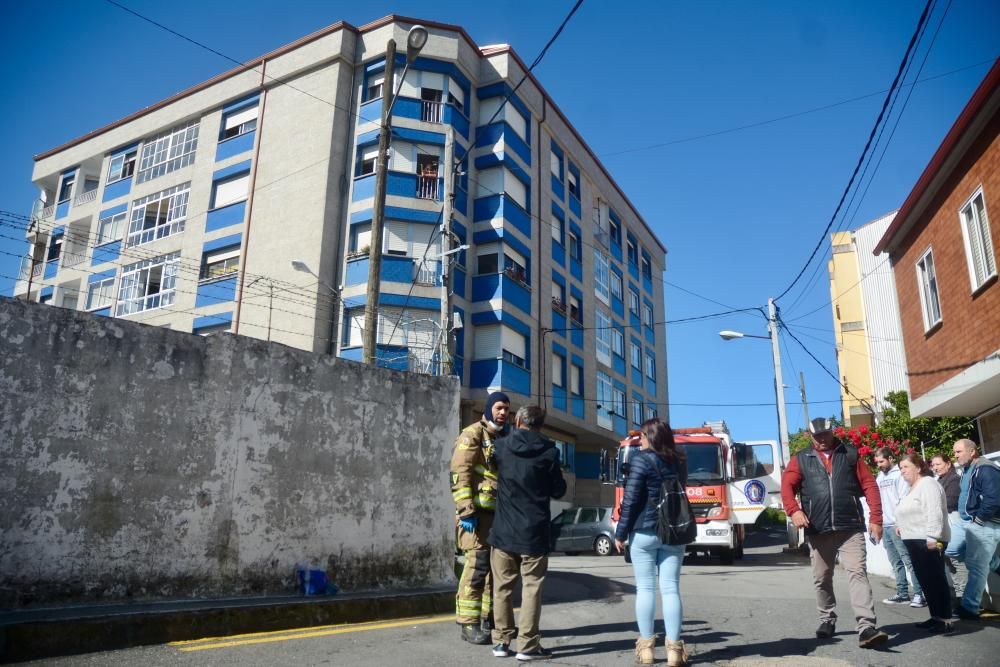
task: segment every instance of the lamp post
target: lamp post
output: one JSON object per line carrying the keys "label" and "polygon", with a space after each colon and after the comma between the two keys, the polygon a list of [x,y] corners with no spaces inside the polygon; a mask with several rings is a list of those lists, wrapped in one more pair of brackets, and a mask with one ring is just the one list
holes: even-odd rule
{"label": "lamp post", "polygon": [[336,303],[339,299],[340,295],[340,291],[322,279],[302,260],[292,260],[291,265],[294,270],[308,274],[315,278],[319,284],[330,291],[332,295],[331,312],[331,325],[328,344],[328,354],[335,354],[335,345],[337,326],[336,316],[338,312],[338,307]]}
{"label": "lamp post", "polygon": [[369,272],[365,310],[365,327],[363,333],[363,361],[367,364],[374,364],[376,360],[376,335],[383,234],[387,171],[387,154],[389,147],[392,108],[397,98],[408,69],[426,43],[428,36],[427,30],[418,24],[408,30],[407,41],[406,65],[400,78],[399,86],[393,90],[394,67],[396,44],[392,39],[387,41],[383,85],[382,110],[376,166],[376,178],[369,258]]}
{"label": "lamp post", "polygon": [[[768,336],[745,334],[741,332],[726,330],[719,332],[720,337],[726,341],[742,338],[752,338],[770,340],[771,344],[774,370],[774,383],[779,433],[782,456],[786,466],[790,458],[788,432],[785,401],[783,391],[783,385],[777,323],[777,310],[773,298],[768,299]],[[799,545],[798,530],[787,520],[788,538],[788,544],[791,549]]]}

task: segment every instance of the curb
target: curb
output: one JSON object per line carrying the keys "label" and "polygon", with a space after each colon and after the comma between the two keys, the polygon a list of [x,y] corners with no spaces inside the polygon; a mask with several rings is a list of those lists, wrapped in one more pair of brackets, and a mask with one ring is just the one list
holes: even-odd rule
{"label": "curb", "polygon": [[0,662],[6,663],[237,634],[294,629],[312,626],[354,623],[450,613],[454,612],[454,589],[450,587],[407,592],[346,595],[327,598],[249,598],[141,604],[126,606],[64,608],[10,612],[0,616]]}

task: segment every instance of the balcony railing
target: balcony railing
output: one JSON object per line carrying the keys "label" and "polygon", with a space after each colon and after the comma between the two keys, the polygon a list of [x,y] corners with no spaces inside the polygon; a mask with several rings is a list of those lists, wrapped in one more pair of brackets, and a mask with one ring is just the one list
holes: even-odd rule
{"label": "balcony railing", "polygon": [[56,203],[40,209],[37,216],[40,219],[45,219],[50,217],[54,214],[56,207]]}
{"label": "balcony railing", "polygon": [[438,284],[438,268],[439,262],[435,261],[414,262],[414,282],[419,285],[428,285],[433,286]]}
{"label": "balcony railing", "polygon": [[439,180],[437,174],[433,175],[418,175],[417,179],[416,194],[417,198],[426,199],[431,199],[436,200],[438,197],[438,186]]}
{"label": "balcony railing", "polygon": [[561,300],[553,296],[552,301],[552,308],[561,314],[565,315],[567,311],[567,307],[565,303]]}
{"label": "balcony railing", "polygon": [[32,269],[31,274],[33,278],[35,278],[43,274],[45,265],[43,262],[36,262]]}
{"label": "balcony railing", "polygon": [[97,190],[96,188],[89,191],[82,193],[75,198],[73,202],[74,207],[91,202],[95,200],[97,196]]}
{"label": "balcony railing", "polygon": [[421,109],[421,120],[425,122],[436,123],[441,123],[442,111],[443,103],[438,101],[422,100]]}
{"label": "balcony railing", "polygon": [[504,269],[504,274],[511,279],[517,282],[526,288],[530,287],[525,271],[519,268],[513,267],[508,267]]}
{"label": "balcony railing", "polygon": [[63,253],[60,258],[60,268],[68,268],[82,263],[86,258],[85,252],[75,252],[69,251]]}

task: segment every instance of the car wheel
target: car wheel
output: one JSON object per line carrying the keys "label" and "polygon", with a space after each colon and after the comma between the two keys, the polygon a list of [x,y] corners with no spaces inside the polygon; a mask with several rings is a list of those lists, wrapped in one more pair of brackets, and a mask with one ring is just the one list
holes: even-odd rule
{"label": "car wheel", "polygon": [[607,556],[611,554],[613,546],[611,539],[604,535],[599,535],[595,541],[594,549],[597,554],[601,556]]}

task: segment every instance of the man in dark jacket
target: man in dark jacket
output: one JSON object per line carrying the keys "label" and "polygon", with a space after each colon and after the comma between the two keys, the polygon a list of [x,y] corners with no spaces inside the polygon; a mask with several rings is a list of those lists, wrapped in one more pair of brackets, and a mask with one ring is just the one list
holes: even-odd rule
{"label": "man in dark jacket", "polygon": [[995,463],[980,456],[975,441],[963,438],[953,445],[954,460],[966,469],[960,481],[960,496],[958,507],[965,536],[964,560],[968,571],[968,577],[960,606],[956,610],[957,617],[965,619],[979,619],[981,599],[990,573],[1000,568],[1000,559],[997,555],[997,549],[1000,544],[1000,470]]}
{"label": "man in dark jacket", "polygon": [[492,547],[491,565],[494,582],[494,606],[493,655],[504,658],[511,654],[510,645],[515,636],[512,594],[519,575],[522,581],[518,660],[526,661],[550,658],[552,654],[540,645],[539,623],[541,604],[541,589],[547,569],[551,541],[550,512],[550,499],[562,497],[567,490],[555,444],[540,434],[546,412],[536,405],[519,408],[515,418],[516,430],[495,442],[495,456],[499,481],[497,506],[488,542]]}
{"label": "man in dark jacket", "polygon": [[817,418],[809,424],[813,446],[800,452],[792,458],[782,478],[782,498],[786,513],[796,527],[804,528],[808,539],[821,624],[815,633],[818,638],[827,639],[835,635],[836,601],[833,589],[833,575],[838,554],[842,565],[848,574],[851,602],[855,613],[860,647],[872,648],[885,642],[889,636],[877,629],[872,590],[867,576],[864,537],[864,514],[859,500],[862,495],[867,499],[870,515],[868,527],[874,545],[882,537],[882,517],[880,493],[874,478],[854,447],[847,446],[835,437],[829,419]]}

